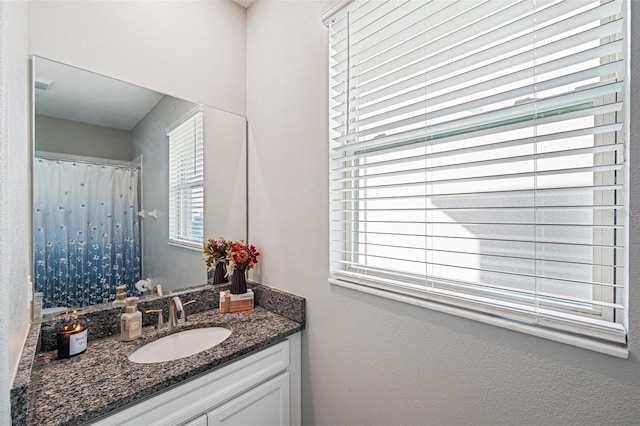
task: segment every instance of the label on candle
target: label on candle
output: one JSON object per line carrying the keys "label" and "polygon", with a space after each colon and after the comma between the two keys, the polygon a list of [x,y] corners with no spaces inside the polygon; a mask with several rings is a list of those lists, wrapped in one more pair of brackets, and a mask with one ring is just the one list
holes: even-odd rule
{"label": "label on candle", "polygon": [[75,355],[86,350],[87,344],[87,328],[81,332],[74,334],[70,335],[69,344],[69,356]]}

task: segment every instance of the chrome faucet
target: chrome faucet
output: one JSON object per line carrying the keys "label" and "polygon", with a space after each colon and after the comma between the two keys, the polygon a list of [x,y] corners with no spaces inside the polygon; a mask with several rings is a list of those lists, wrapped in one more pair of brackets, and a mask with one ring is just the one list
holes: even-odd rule
{"label": "chrome faucet", "polygon": [[169,308],[168,323],[170,328],[174,327],[185,322],[185,313],[181,299],[177,296],[174,296],[169,303]]}

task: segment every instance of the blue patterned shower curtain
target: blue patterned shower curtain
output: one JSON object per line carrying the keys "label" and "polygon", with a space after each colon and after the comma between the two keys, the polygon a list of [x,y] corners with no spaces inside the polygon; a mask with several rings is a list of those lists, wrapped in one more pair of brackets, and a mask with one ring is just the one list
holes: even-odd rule
{"label": "blue patterned shower curtain", "polygon": [[34,214],[35,290],[43,293],[43,308],[85,306],[114,300],[116,285],[127,284],[127,295],[134,295],[138,293],[134,285],[140,278],[140,243],[137,210],[138,169],[108,165],[99,165],[59,160],[50,160],[38,158],[35,162],[34,181]]}

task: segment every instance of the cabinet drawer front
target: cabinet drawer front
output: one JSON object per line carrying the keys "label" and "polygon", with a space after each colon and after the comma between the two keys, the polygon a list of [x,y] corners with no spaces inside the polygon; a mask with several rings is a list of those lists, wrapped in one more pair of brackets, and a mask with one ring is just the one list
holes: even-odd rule
{"label": "cabinet drawer front", "polygon": [[183,423],[193,418],[195,413],[203,413],[241,394],[247,390],[287,369],[289,365],[289,340],[283,342],[240,359],[204,375],[195,378],[134,405],[124,408],[108,417],[91,424],[103,426],[120,425],[144,426],[159,425],[172,426]]}
{"label": "cabinet drawer front", "polygon": [[290,400],[289,375],[287,371],[277,376],[215,409],[207,414],[208,426],[290,426],[289,405]]}

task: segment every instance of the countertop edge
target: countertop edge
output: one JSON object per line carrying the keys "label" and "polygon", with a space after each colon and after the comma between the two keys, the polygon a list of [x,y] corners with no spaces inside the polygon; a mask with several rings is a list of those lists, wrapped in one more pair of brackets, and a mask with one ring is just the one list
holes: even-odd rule
{"label": "countertop edge", "polygon": [[39,345],[40,323],[31,323],[19,361],[18,367],[10,393],[11,416],[13,425],[21,425],[28,423],[29,403],[29,389],[30,379],[36,355],[39,350]]}

